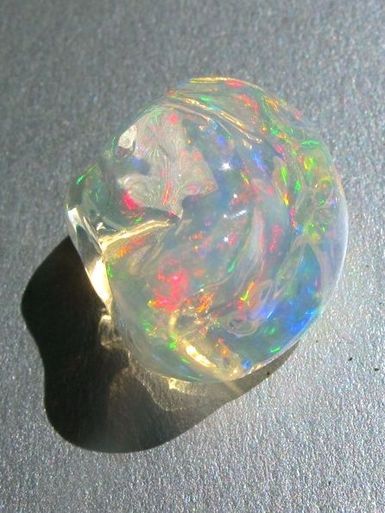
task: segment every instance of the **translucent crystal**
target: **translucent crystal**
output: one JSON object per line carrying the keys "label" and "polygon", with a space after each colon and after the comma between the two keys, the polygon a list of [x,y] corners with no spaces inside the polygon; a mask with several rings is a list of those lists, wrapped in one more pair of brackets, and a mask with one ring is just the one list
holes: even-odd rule
{"label": "translucent crystal", "polygon": [[67,208],[71,236],[82,258],[91,281],[110,312],[117,328],[135,356],[146,368],[166,376],[189,381],[227,381],[239,378],[266,364],[289,348],[321,312],[337,281],[345,254],[347,235],[347,214],[343,192],[328,151],[314,129],[297,110],[258,87],[242,81],[228,78],[197,78],[170,91],[156,103],[145,110],[113,139],[96,160],[71,187]]}

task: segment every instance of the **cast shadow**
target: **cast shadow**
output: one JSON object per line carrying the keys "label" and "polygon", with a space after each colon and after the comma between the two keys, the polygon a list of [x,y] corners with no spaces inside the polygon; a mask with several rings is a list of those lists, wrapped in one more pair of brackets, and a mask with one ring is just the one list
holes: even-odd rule
{"label": "cast shadow", "polygon": [[34,273],[27,286],[22,299],[22,314],[40,352],[45,372],[45,404],[47,415],[54,429],[65,439],[78,446],[92,450],[111,452],[129,452],[152,448],[172,439],[198,423],[224,404],[238,397],[261,382],[287,359],[291,351],[260,371],[230,384],[201,385],[200,394],[196,395],[196,389],[181,391],[167,380],[153,375],[148,379],[144,379],[127,352],[119,343],[118,337],[112,334],[108,340],[108,330],[101,329],[106,313],[101,302],[91,286],[80,259],[70,239],[66,238],[59,244]]}

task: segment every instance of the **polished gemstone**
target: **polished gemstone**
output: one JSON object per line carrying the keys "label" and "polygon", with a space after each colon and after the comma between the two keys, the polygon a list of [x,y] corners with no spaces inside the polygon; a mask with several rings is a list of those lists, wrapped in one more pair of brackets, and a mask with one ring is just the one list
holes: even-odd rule
{"label": "polished gemstone", "polygon": [[347,238],[347,213],[342,187],[327,149],[310,123],[304,120],[300,112],[257,86],[235,79],[214,77],[193,79],[170,91],[123,128],[71,187],[67,205],[70,233],[97,293],[105,303],[122,338],[145,368],[169,377],[190,381],[228,381],[240,378],[268,363],[292,346],[322,311],[338,279],[344,258]]}

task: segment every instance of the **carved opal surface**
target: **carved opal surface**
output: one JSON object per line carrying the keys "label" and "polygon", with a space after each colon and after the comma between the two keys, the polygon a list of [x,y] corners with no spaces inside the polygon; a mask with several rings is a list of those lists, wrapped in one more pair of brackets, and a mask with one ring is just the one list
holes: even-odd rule
{"label": "carved opal surface", "polygon": [[190,381],[228,381],[241,378],[279,356],[292,345],[322,311],[338,279],[345,254],[347,237],[347,214],[343,191],[328,150],[314,129],[297,110],[257,86],[236,79],[212,77],[193,79],[171,91],[141,113],[116,136],[71,187],[67,203],[67,211],[71,237],[81,256],[95,289],[111,313],[114,323],[136,358],[145,368],[169,377]]}

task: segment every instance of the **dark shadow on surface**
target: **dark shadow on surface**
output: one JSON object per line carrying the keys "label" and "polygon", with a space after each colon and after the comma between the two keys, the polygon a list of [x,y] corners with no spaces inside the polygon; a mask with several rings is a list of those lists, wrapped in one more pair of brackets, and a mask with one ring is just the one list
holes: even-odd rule
{"label": "dark shadow on surface", "polygon": [[144,386],[127,351],[115,342],[107,343],[100,327],[100,321],[105,313],[103,305],[93,290],[80,259],[70,239],[66,239],[60,243],[35,272],[27,286],[22,299],[22,313],[40,351],[45,371],[45,404],[48,417],[52,425],[63,438],[76,445],[92,450],[115,452],[129,452],[155,447],[183,433],[227,402],[236,398],[261,382],[287,359],[291,350],[269,366],[227,386],[223,384],[202,385],[202,396],[187,395],[166,385],[166,379],[152,375],[150,386]]}

